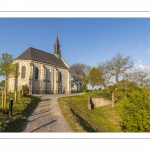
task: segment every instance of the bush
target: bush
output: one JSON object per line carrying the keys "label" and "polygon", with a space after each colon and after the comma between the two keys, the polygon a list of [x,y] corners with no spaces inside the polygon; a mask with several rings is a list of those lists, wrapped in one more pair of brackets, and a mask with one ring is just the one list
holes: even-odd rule
{"label": "bush", "polygon": [[115,102],[119,102],[121,100],[126,97],[127,93],[128,92],[124,89],[118,89],[120,90],[116,91],[115,96]]}
{"label": "bush", "polygon": [[122,128],[125,132],[146,132],[150,131],[150,99],[148,90],[144,89],[136,88],[137,89],[129,88],[127,92],[127,96],[120,101],[121,107],[122,107],[121,112],[122,110],[121,116],[122,120],[121,124]]}
{"label": "bush", "polygon": [[23,85],[22,88],[22,89],[23,96],[27,96],[25,95],[29,94],[29,87],[27,85]]}

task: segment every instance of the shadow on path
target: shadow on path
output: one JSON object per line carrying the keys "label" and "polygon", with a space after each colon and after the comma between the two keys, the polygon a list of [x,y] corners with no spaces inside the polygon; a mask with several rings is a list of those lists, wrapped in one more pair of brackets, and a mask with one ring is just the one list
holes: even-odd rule
{"label": "shadow on path", "polygon": [[54,120],[42,126],[31,131],[29,132],[34,132],[50,124],[55,122],[56,121],[58,120]]}
{"label": "shadow on path", "polygon": [[42,110],[32,114],[31,116],[34,116],[45,113],[51,111],[48,109],[46,110]]}
{"label": "shadow on path", "polygon": [[39,107],[44,107],[48,105],[50,105],[52,104],[48,104],[46,105],[41,105],[37,107],[41,108]]}
{"label": "shadow on path", "polygon": [[31,122],[43,117],[51,115],[52,114],[49,114],[41,116],[27,122]]}

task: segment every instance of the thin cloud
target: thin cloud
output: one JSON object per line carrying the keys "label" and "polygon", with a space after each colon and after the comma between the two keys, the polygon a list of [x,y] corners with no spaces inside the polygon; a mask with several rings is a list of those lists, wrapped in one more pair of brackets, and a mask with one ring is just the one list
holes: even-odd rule
{"label": "thin cloud", "polygon": [[138,60],[138,64],[136,64],[134,65],[134,69],[149,70],[150,70],[150,66],[146,65],[143,65],[142,61],[140,60]]}
{"label": "thin cloud", "polygon": [[140,47],[143,47],[143,45],[140,45]]}
{"label": "thin cloud", "polygon": [[150,54],[150,48],[148,48],[147,51],[148,54]]}

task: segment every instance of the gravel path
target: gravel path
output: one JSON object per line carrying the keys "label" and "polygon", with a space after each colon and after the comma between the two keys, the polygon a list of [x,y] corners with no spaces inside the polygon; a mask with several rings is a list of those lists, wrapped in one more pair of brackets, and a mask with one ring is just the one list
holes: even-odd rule
{"label": "gravel path", "polygon": [[28,119],[28,121],[24,124],[23,128],[23,132],[72,132],[68,124],[62,114],[57,101],[57,98],[67,96],[80,95],[82,94],[75,94],[65,95],[63,94],[55,95],[51,94],[53,95],[34,95],[36,96],[40,96],[42,99],[37,107],[32,114]]}

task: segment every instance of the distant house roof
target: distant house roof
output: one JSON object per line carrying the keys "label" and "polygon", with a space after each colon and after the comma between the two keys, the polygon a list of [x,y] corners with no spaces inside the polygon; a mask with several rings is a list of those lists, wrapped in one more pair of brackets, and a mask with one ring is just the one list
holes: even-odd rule
{"label": "distant house roof", "polygon": [[24,52],[15,59],[13,60],[32,60],[41,62],[51,64],[58,66],[67,68],[67,67],[61,59],[56,57],[55,55],[45,52],[41,50],[36,49],[32,47],[29,47],[28,49],[24,51]]}

